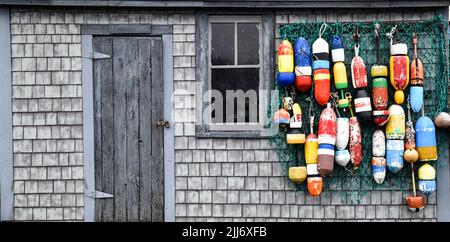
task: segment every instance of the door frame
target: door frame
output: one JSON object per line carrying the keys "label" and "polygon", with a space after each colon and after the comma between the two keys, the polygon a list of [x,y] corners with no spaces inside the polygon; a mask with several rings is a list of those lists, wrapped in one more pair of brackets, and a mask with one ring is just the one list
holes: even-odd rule
{"label": "door frame", "polygon": [[173,60],[172,47],[173,43],[172,26],[168,25],[116,24],[86,24],[81,26],[82,42],[82,80],[83,102],[83,139],[84,161],[84,217],[86,222],[95,222],[95,199],[87,196],[86,195],[95,191],[95,170],[94,147],[94,104],[93,81],[93,37],[101,35],[108,36],[121,36],[140,37],[145,36],[162,38],[163,50],[162,60],[163,64],[164,110],[164,120],[170,121],[170,128],[164,128],[164,222],[175,222],[175,187],[174,164],[174,136],[173,113]]}
{"label": "door frame", "polygon": [[11,81],[11,54],[10,15],[9,8],[2,7],[0,10],[0,32],[2,33],[0,36],[0,56],[3,56],[0,60],[0,109],[3,113],[0,117],[0,152],[1,156],[0,161],[0,221],[13,220],[13,157],[12,112]]}

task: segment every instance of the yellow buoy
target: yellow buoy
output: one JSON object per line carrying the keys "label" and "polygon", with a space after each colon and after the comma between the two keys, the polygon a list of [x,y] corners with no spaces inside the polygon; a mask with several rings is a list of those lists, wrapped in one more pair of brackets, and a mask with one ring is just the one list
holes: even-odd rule
{"label": "yellow buoy", "polygon": [[306,180],[307,174],[306,168],[305,166],[301,166],[299,167],[290,167],[289,170],[289,179],[294,182],[297,183],[301,183]]}

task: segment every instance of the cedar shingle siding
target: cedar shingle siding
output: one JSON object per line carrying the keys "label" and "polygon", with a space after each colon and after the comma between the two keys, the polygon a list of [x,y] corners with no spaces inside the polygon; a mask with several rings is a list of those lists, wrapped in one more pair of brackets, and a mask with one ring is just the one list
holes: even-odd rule
{"label": "cedar shingle siding", "polygon": [[[14,7],[11,11],[11,42],[14,173],[14,220],[84,220],[83,131],[82,88],[81,67],[81,24],[152,24],[173,26],[173,67],[174,91],[180,93],[174,97],[175,157],[175,203],[176,221],[348,221],[352,220],[403,221],[436,221],[436,192],[429,197],[425,209],[418,213],[409,212],[404,200],[408,192],[372,191],[362,198],[361,204],[354,204],[341,195],[340,191],[323,192],[320,198],[313,198],[303,191],[296,191],[283,173],[276,154],[271,148],[268,139],[195,138],[195,15],[193,11],[132,9],[74,8]],[[377,19],[385,21],[417,21],[427,19],[435,15],[435,9],[367,10],[279,10],[276,14],[277,44],[279,40],[278,25],[310,20],[334,22],[371,21]]]}

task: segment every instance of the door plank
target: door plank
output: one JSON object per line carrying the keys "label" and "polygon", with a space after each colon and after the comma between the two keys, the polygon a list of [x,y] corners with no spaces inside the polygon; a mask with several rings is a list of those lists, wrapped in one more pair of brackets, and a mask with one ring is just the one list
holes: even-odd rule
{"label": "door plank", "polygon": [[151,221],[151,206],[152,202],[151,191],[151,144],[152,130],[151,109],[152,105],[151,98],[151,74],[152,72],[150,62],[151,51],[150,46],[150,41],[147,39],[139,39],[139,69],[140,81],[139,106],[140,104],[139,113],[139,121],[140,125],[139,134],[140,160],[140,209],[139,213],[140,217],[140,221]]}
{"label": "door plank", "polygon": [[[94,109],[94,149],[95,183],[95,190],[101,190],[103,185],[102,172],[102,124],[102,105],[101,101],[102,97],[101,93],[102,79],[102,71],[109,71],[104,67],[105,59],[103,60],[93,62],[93,75]],[[103,202],[99,201],[96,201],[95,206],[95,220],[102,220]],[[100,52],[103,48],[101,38],[93,38],[93,49]]]}
{"label": "door plank", "polygon": [[[101,191],[107,193],[114,194],[114,160],[113,156],[114,152],[114,129],[114,102],[113,104],[114,96],[113,70],[112,66],[113,62],[112,58],[107,58],[105,64],[105,68],[108,68],[102,73],[105,78],[102,83],[102,115],[102,130],[105,130],[102,133],[102,177],[103,183]],[[114,209],[114,200],[110,198],[108,199],[100,199],[103,206],[102,221],[113,221],[114,217],[113,215]],[[113,43],[112,38],[104,38],[102,42],[102,46],[106,46],[103,53],[113,56],[112,47]]]}
{"label": "door plank", "polygon": [[[152,163],[151,167],[152,205],[152,221],[163,221],[164,215],[164,199],[163,192],[164,188],[163,179],[163,144],[164,140],[163,133],[164,128],[158,128],[153,125],[152,142]],[[163,101],[164,96],[162,76],[162,42],[160,38],[153,38],[151,42],[151,50],[152,56],[151,55],[152,74],[152,124],[155,124],[159,120],[164,118]]]}
{"label": "door plank", "polygon": [[[127,137],[126,122],[127,124],[126,111],[126,82],[124,72],[125,66],[125,40],[122,38],[115,38],[113,41],[113,51],[114,55],[113,60],[114,95],[114,141],[114,197],[114,221],[126,221],[126,204],[127,186],[126,161],[127,150],[126,149]],[[106,129],[105,132],[109,132]]]}
{"label": "door plank", "polygon": [[[95,161],[96,190],[109,193],[113,193],[113,163],[112,154],[113,150],[112,146],[113,136],[113,132],[102,132],[102,130],[113,130],[113,109],[112,102],[113,94],[112,83],[112,59],[101,59],[94,61],[94,74],[95,110],[95,143],[98,147],[95,148]],[[113,221],[113,199],[102,199],[96,201],[96,219],[103,221]],[[112,39],[108,38],[94,38],[94,49],[99,52],[112,55]]]}
{"label": "door plank", "polygon": [[126,158],[127,180],[128,185],[127,188],[127,221],[138,221],[139,217],[139,188],[140,184],[139,177],[139,147],[138,142],[139,120],[139,95],[138,64],[138,51],[137,40],[133,38],[126,38],[125,47],[125,64],[126,96],[127,134],[127,154]]}

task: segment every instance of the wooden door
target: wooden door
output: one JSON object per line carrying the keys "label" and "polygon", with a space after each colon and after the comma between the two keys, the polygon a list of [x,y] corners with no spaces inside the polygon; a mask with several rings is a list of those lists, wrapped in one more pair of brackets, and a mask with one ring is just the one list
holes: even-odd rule
{"label": "wooden door", "polygon": [[109,37],[94,37],[93,42],[94,51],[112,56],[108,58],[94,60],[94,76],[95,166],[95,189],[101,192],[112,194],[112,198],[97,198],[95,204],[95,221],[163,221],[164,216],[163,175],[163,128],[158,127],[154,124],[163,118],[162,46],[161,38],[153,37]]}

